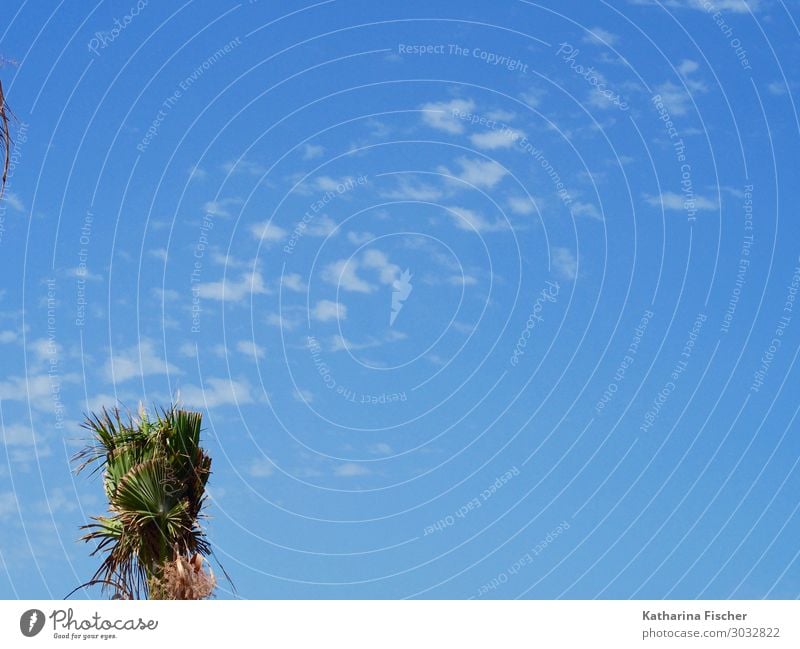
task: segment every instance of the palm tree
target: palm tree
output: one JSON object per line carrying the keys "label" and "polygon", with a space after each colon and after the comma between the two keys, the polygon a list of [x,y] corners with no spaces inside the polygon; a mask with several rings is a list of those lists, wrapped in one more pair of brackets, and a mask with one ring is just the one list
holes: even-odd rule
{"label": "palm tree", "polygon": [[13,114],[7,104],[1,81],[0,81],[0,149],[2,149],[2,175],[0,178],[0,197],[1,199],[6,185],[10,165],[12,144],[10,123],[13,119]]}
{"label": "palm tree", "polygon": [[211,555],[211,547],[199,523],[206,497],[205,490],[210,473],[211,459],[200,445],[202,414],[171,407],[157,411],[153,421],[142,408],[137,419],[128,415],[124,420],[118,409],[88,415],[83,426],[93,433],[94,441],[76,455],[77,472],[93,466],[93,473],[102,470],[104,490],[109,504],[109,514],[92,518],[93,522],[81,528],[89,530],[81,540],[98,543],[92,554],[104,554],[103,561],[88,585],[98,584],[118,598],[201,599],[210,596],[215,586],[213,573],[203,567],[203,558]]}

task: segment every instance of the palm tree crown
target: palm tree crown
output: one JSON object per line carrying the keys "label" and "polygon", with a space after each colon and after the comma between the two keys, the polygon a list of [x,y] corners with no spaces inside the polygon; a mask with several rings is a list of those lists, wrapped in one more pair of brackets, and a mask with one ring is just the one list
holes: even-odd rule
{"label": "palm tree crown", "polygon": [[143,409],[138,419],[128,416],[124,421],[118,409],[89,415],[83,425],[93,433],[94,441],[77,454],[77,473],[89,467],[103,471],[103,483],[109,506],[109,515],[96,517],[82,528],[89,530],[81,539],[98,544],[92,554],[102,553],[106,556],[90,583],[102,584],[105,589],[113,589],[117,597],[198,598],[210,595],[214,585],[213,573],[203,571],[201,558],[211,553],[210,545],[199,523],[205,500],[205,488],[210,474],[211,460],[200,444],[202,414],[172,407],[158,411],[153,421]]}

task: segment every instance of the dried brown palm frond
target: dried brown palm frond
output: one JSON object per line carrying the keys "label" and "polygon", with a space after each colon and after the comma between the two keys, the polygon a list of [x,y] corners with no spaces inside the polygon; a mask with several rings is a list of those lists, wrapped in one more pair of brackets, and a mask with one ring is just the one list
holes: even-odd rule
{"label": "dried brown palm frond", "polygon": [[206,571],[203,558],[200,554],[196,554],[189,558],[179,555],[164,565],[160,575],[151,578],[149,586],[151,598],[167,600],[199,600],[211,597],[216,586],[216,580],[210,566]]}

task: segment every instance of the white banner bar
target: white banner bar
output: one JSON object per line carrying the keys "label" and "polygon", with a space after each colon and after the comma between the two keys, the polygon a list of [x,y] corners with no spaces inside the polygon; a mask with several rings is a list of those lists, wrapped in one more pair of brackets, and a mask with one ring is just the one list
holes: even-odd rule
{"label": "white banner bar", "polygon": [[536,647],[624,648],[631,647],[740,647],[765,648],[800,647],[800,604],[796,601],[347,601],[212,601],[190,602],[126,601],[0,601],[0,647],[93,646],[97,643],[115,647],[248,647],[335,647],[381,649]]}

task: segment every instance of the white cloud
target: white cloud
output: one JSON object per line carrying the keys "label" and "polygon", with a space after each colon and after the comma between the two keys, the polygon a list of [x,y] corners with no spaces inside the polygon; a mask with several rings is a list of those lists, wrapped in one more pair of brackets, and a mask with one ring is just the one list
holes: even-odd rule
{"label": "white cloud", "polygon": [[275,326],[288,331],[294,329],[304,322],[302,320],[297,314],[282,313],[284,314],[274,313],[270,313],[265,318],[265,322],[270,325]]}
{"label": "white cloud", "polygon": [[19,335],[15,332],[10,330],[5,330],[0,332],[0,344],[7,344],[16,341]]}
{"label": "white cloud", "polygon": [[771,82],[767,85],[767,89],[769,93],[775,96],[782,96],[788,94],[789,89],[786,82],[782,81],[775,81]]}
{"label": "white cloud", "polygon": [[12,192],[7,192],[3,195],[3,199],[7,204],[7,205],[17,212],[24,213],[25,211],[25,207],[18,195]]}
{"label": "white cloud", "polygon": [[594,27],[589,30],[590,33],[585,36],[583,40],[584,42],[592,44],[602,44],[610,46],[614,46],[619,39],[618,36],[601,27]]}
{"label": "white cloud", "polygon": [[[672,192],[665,192],[658,196],[647,196],[645,199],[648,204],[654,206],[660,206],[665,210],[680,211],[692,207],[697,210],[702,211],[712,211],[718,208],[716,201],[700,196],[695,196],[688,198],[683,195]],[[687,200],[692,202],[687,204]]]}
{"label": "white cloud", "polygon": [[149,255],[161,261],[167,261],[168,257],[168,252],[166,248],[160,247],[162,248],[155,248],[148,251]]}
{"label": "white cloud", "polygon": [[603,216],[595,204],[585,202],[577,201],[571,205],[571,211],[574,216],[586,216],[598,220],[603,220]]}
{"label": "white cloud", "polygon": [[179,350],[179,354],[188,358],[197,358],[197,347],[196,343],[185,342],[180,345]]}
{"label": "white cloud", "polygon": [[677,69],[680,74],[685,76],[690,74],[696,71],[699,67],[699,63],[695,61],[687,59],[683,59],[679,64]]}
{"label": "white cloud", "polygon": [[109,409],[118,406],[122,408],[123,406],[123,400],[120,395],[115,395],[104,393],[93,393],[92,396],[87,399],[85,406],[86,410],[90,412],[97,412],[105,408]]}
{"label": "white cloud", "polygon": [[248,472],[250,476],[259,478],[262,477],[268,477],[274,474],[274,465],[268,458],[255,458],[250,464],[248,468]]}
{"label": "white cloud", "polygon": [[282,286],[290,290],[301,293],[306,291],[308,288],[301,275],[296,273],[289,273],[284,275],[282,281]]}
{"label": "white cloud", "polygon": [[241,260],[229,253],[223,253],[217,250],[211,250],[210,257],[214,263],[229,268],[247,268],[253,266],[253,261],[249,260]]}
{"label": "white cloud", "polygon": [[19,510],[16,497],[13,492],[4,492],[0,494],[0,519],[4,520],[13,515],[17,514]]}
{"label": "white cloud", "polygon": [[553,247],[551,250],[551,262],[553,270],[562,278],[566,280],[572,280],[576,278],[577,274],[577,261],[575,256],[569,248],[561,247]]}
{"label": "white cloud", "polygon": [[668,81],[655,87],[657,94],[661,96],[661,100],[666,108],[672,115],[677,116],[685,115],[688,111],[690,101],[690,97],[683,87],[679,86],[671,81]]}
{"label": "white cloud", "polygon": [[397,278],[401,271],[398,266],[390,262],[387,255],[379,250],[372,248],[365,251],[362,257],[362,265],[366,268],[377,270],[379,274],[380,281],[384,284],[392,284]]}
{"label": "white cloud", "polygon": [[347,463],[337,466],[334,470],[334,474],[338,477],[355,477],[369,474],[371,471],[361,464],[350,462],[352,463]]}
{"label": "white cloud", "polygon": [[454,176],[466,183],[481,188],[493,188],[508,172],[500,164],[492,160],[473,159],[461,157],[455,161],[461,168],[460,172],[456,174],[451,172],[445,167],[440,167],[439,171],[445,174]]}
{"label": "white cloud", "polygon": [[688,59],[684,59],[679,64],[677,68],[678,73],[684,80],[689,89],[696,92],[707,92],[707,85],[701,80],[695,79],[690,76],[700,68],[700,64],[696,61]]}
{"label": "white cloud", "polygon": [[37,503],[36,507],[41,513],[72,512],[77,511],[79,507],[76,501],[76,495],[74,491],[68,491],[62,488],[56,487],[49,492],[46,498]]}
{"label": "white cloud", "polygon": [[80,376],[73,373],[57,374],[52,377],[47,374],[36,374],[30,373],[25,377],[12,376],[0,382],[0,402],[5,400],[12,401],[29,402],[32,407],[42,411],[53,410],[53,392],[65,383],[80,383]]}
{"label": "white cloud", "polygon": [[226,198],[219,200],[209,201],[204,204],[203,208],[206,213],[211,216],[228,218],[232,216],[230,209],[231,208],[242,204],[242,200],[237,198]]}
{"label": "white cloud", "polygon": [[487,118],[497,121],[504,122],[508,122],[512,120],[516,117],[515,113],[502,109],[498,109],[487,112]]}
{"label": "white cloud", "polygon": [[392,343],[407,339],[408,335],[402,332],[395,330],[389,330],[382,338],[373,337],[369,337],[362,342],[355,342],[337,334],[330,338],[330,352],[336,352],[346,350],[355,351],[379,347],[387,343]]}
{"label": "white cloud", "polygon": [[472,100],[454,99],[449,101],[433,102],[427,103],[421,106],[423,121],[428,125],[434,128],[453,134],[458,134],[464,131],[464,121],[453,115],[454,111],[465,113],[470,113],[474,111],[476,105]]}
{"label": "white cloud", "polygon": [[382,197],[394,200],[431,201],[436,201],[443,196],[442,190],[429,184],[409,181],[407,178],[400,178],[396,188],[390,191],[382,193]]}
{"label": "white cloud", "polygon": [[323,215],[308,223],[303,235],[321,237],[326,237],[336,232],[337,224],[333,219],[326,215]]}
{"label": "white cloud", "polygon": [[112,350],[113,355],[107,362],[105,366],[105,373],[108,381],[123,382],[135,377],[175,373],[179,373],[178,369],[156,353],[155,345],[152,340],[144,339],[137,344],[120,350]]}
{"label": "white cloud", "polygon": [[[655,87],[655,92],[661,96],[661,101],[670,113],[674,116],[684,115],[688,113],[692,97],[685,88],[669,80]],[[699,63],[689,59],[684,59],[678,64],[677,71],[690,91],[697,93],[702,93],[708,90],[706,84],[701,80],[693,78],[690,76],[700,68]]]}
{"label": "white cloud", "polygon": [[323,280],[346,291],[365,293],[371,293],[377,288],[362,278],[357,274],[358,262],[352,258],[350,259],[343,259],[328,265],[323,269],[322,276]]}
{"label": "white cloud", "polygon": [[390,262],[388,256],[380,250],[374,249],[368,249],[358,258],[352,257],[348,259],[343,259],[327,265],[322,271],[322,279],[328,283],[347,291],[365,293],[371,293],[377,289],[377,285],[373,284],[358,273],[359,269],[377,271],[379,281],[383,284],[390,285],[397,277],[401,271],[400,267]]}
{"label": "white cloud", "polygon": [[521,215],[529,215],[536,212],[536,205],[533,200],[527,197],[523,197],[510,197],[508,200],[508,207],[513,213]]}
{"label": "white cloud", "polygon": [[193,166],[188,170],[189,176],[189,180],[197,180],[201,181],[207,179],[208,175],[207,171],[198,166]]}
{"label": "white cloud", "polygon": [[35,356],[37,360],[41,361],[53,358],[57,359],[61,354],[63,350],[62,346],[54,340],[51,340],[47,338],[39,338],[29,343],[28,348]]}
{"label": "white cloud", "polygon": [[327,322],[331,320],[344,320],[347,316],[347,306],[330,300],[319,300],[312,311],[312,317],[316,320],[323,322]]}
{"label": "white cloud", "polygon": [[545,94],[545,91],[538,89],[531,89],[520,94],[520,98],[531,107],[535,108],[539,106]]}
{"label": "white cloud", "polygon": [[206,379],[203,387],[187,384],[179,389],[179,400],[188,407],[207,408],[213,408],[226,405],[236,404],[240,405],[254,403],[253,390],[247,380],[236,380],[229,378],[211,378]]}
{"label": "white cloud", "polygon": [[268,221],[253,223],[249,228],[252,235],[256,240],[268,242],[275,242],[283,240],[287,234],[286,230]]}
{"label": "white cloud", "polygon": [[351,231],[347,233],[347,238],[349,242],[355,245],[361,245],[370,241],[374,239],[375,235],[370,232],[361,232]]}
{"label": "white cloud", "polygon": [[315,184],[318,189],[322,191],[340,192],[341,188],[351,186],[356,180],[350,176],[346,176],[338,178],[334,178],[329,176],[321,176],[315,179]]}
{"label": "white cloud", "polygon": [[293,397],[298,401],[308,403],[312,403],[314,400],[314,395],[310,390],[299,388],[293,391]]}
{"label": "white cloud", "polygon": [[394,452],[392,448],[389,444],[385,443],[375,443],[370,446],[369,449],[370,452],[376,455],[390,455]]}
{"label": "white cloud", "polygon": [[[747,13],[751,11],[754,13],[760,10],[762,5],[762,0],[713,0],[712,5],[712,9],[716,11],[728,11],[734,13]],[[671,8],[702,10],[707,11],[706,6],[706,0],[658,0],[629,0],[632,4],[641,5],[662,5]]]}
{"label": "white cloud", "polygon": [[82,279],[89,281],[96,281],[98,282],[103,280],[103,275],[92,273],[85,267],[73,267],[65,270],[65,274],[69,277],[72,277]]}
{"label": "white cloud", "polygon": [[478,279],[471,275],[454,275],[447,278],[447,283],[456,286],[470,286],[478,283]]}
{"label": "white cloud", "polygon": [[174,302],[180,299],[181,295],[177,290],[173,289],[166,289],[159,287],[153,287],[151,290],[152,295],[160,301],[165,302]]}
{"label": "white cloud", "polygon": [[302,156],[304,160],[308,160],[320,157],[324,154],[325,148],[320,145],[316,145],[305,143],[302,150],[303,152]]}
{"label": "white cloud", "polygon": [[265,175],[268,169],[262,164],[248,160],[244,158],[240,158],[239,160],[230,161],[223,164],[222,167],[227,174],[244,174],[254,176],[261,176]]}
{"label": "white cloud", "polygon": [[449,214],[458,228],[468,231],[487,232],[507,230],[509,225],[506,222],[501,220],[493,222],[488,221],[486,218],[477,212],[463,207],[452,206],[447,209]]}
{"label": "white cloud", "polygon": [[524,136],[523,132],[517,129],[509,128],[494,130],[490,130],[486,132],[471,135],[470,140],[475,147],[483,149],[492,150],[503,148],[510,148]]}
{"label": "white cloud", "polygon": [[265,348],[257,344],[253,341],[247,340],[241,340],[236,343],[236,348],[238,352],[250,356],[254,356],[257,358],[264,358],[266,354]]}
{"label": "white cloud", "polygon": [[239,302],[251,295],[268,293],[264,279],[260,272],[243,273],[238,280],[226,279],[215,282],[201,283],[197,285],[198,295],[203,298],[233,302]]}
{"label": "white cloud", "polygon": [[24,424],[6,424],[0,433],[0,438],[7,446],[31,446],[35,443],[41,443],[40,437],[35,435],[31,427]]}

